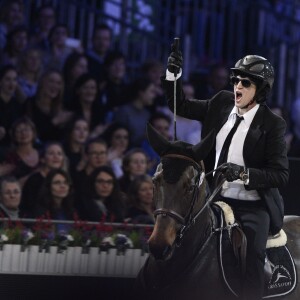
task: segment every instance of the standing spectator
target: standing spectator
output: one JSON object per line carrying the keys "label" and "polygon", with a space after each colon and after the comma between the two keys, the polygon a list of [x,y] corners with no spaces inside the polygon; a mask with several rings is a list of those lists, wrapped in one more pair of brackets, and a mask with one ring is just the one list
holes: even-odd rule
{"label": "standing spectator", "polygon": [[145,138],[145,133],[146,125],[150,117],[150,111],[146,108],[152,104],[155,96],[154,87],[153,83],[147,79],[143,78],[139,78],[132,83],[130,89],[130,94],[129,96],[131,100],[130,103],[124,105],[118,108],[115,113],[114,120],[115,121],[128,126],[129,130],[131,133],[131,138],[130,143],[132,147],[141,147],[143,139]]}
{"label": "standing spectator", "polygon": [[[21,117],[14,122],[12,126],[11,131],[12,140],[14,147],[8,154],[4,162],[9,170],[8,174],[15,176],[20,182],[22,186],[30,174],[34,172],[37,168],[39,164],[39,154],[37,149],[35,149],[35,144],[37,137],[36,127],[32,121],[27,117]],[[3,169],[1,165],[0,170]],[[4,175],[2,171],[2,175]]]}
{"label": "standing spectator", "polygon": [[82,211],[83,213],[82,218],[89,221],[93,221],[98,222],[102,220],[114,222],[123,222],[125,215],[125,194],[121,192],[116,178],[113,171],[110,167],[106,166],[102,166],[94,170],[89,177],[89,181],[84,193],[85,197],[82,203]]}
{"label": "standing spectator", "polygon": [[11,220],[15,220],[21,217],[24,217],[20,210],[19,206],[21,201],[21,196],[22,190],[20,185],[17,179],[11,176],[6,176],[1,178],[0,185],[0,216],[3,217],[11,219]]}
{"label": "standing spectator", "polygon": [[17,26],[23,24],[25,19],[24,14],[24,9],[23,2],[20,0],[6,0],[2,2],[0,9],[0,49],[4,49],[6,45],[6,38],[9,33]]}
{"label": "standing spectator", "polygon": [[131,182],[128,193],[129,197],[129,205],[127,217],[127,221],[132,223],[149,224],[154,224],[154,218],[153,214],[154,210],[153,193],[153,187],[152,178],[148,175],[142,175],[137,177]]}
{"label": "standing spectator", "polygon": [[43,70],[42,57],[41,51],[36,48],[27,48],[22,54],[19,58],[18,65],[17,65],[19,72],[18,82],[21,89],[25,96],[25,99],[32,97],[36,94],[37,90],[38,82]]}
{"label": "standing spectator", "polygon": [[65,90],[64,99],[65,107],[70,109],[74,108],[74,103],[72,103],[72,96],[74,96],[74,88],[77,81],[79,77],[84,74],[88,73],[88,60],[86,56],[84,54],[75,52],[69,55],[66,60],[64,64],[63,70],[63,74],[65,83]]}
{"label": "standing spectator", "polygon": [[30,44],[35,47],[37,47],[44,51],[50,47],[48,39],[49,33],[56,23],[56,16],[55,9],[53,6],[49,5],[43,5],[38,8],[38,9],[35,23],[32,31],[30,35]]}
{"label": "standing spectator", "polygon": [[126,193],[127,193],[130,185],[133,180],[137,177],[141,175],[143,175],[147,173],[147,168],[148,158],[146,153],[140,148],[133,148],[126,153],[123,159],[123,171],[124,175],[119,179],[120,189]]}
{"label": "standing spectator", "polygon": [[[35,208],[33,213],[35,217],[48,217],[54,220],[74,220],[74,216],[75,212],[73,202],[73,191],[70,178],[68,173],[61,169],[56,169],[50,171],[47,175],[41,188],[38,198],[37,204]],[[58,230],[65,229],[66,226],[62,224],[57,226]]]}
{"label": "standing spectator", "polygon": [[17,66],[18,62],[18,61],[28,45],[28,33],[27,28],[21,25],[16,27],[7,35],[7,43],[2,53],[1,54],[1,65],[6,65],[10,64],[16,66]]}
{"label": "standing spectator", "polygon": [[65,130],[66,134],[63,145],[67,157],[69,161],[69,170],[72,178],[74,178],[74,174],[79,171],[83,169],[85,165],[84,152],[85,142],[86,144],[89,134],[89,129],[88,122],[83,118],[79,117],[73,119],[68,125]]}
{"label": "standing spectator", "polygon": [[56,169],[62,169],[68,172],[68,162],[62,147],[59,142],[48,142],[44,147],[40,155],[40,165],[39,169],[28,178],[24,184],[22,198],[21,207],[30,214],[33,210],[37,202],[38,195],[41,187],[47,175],[51,170]]}
{"label": "standing spectator", "polygon": [[108,25],[104,24],[98,24],[94,29],[92,37],[92,48],[86,52],[87,54],[89,62],[89,72],[99,80],[103,78],[104,74],[104,69],[103,65],[106,58],[111,49],[112,39],[112,30]]}
{"label": "standing spectator", "polygon": [[108,145],[108,159],[109,163],[113,170],[117,178],[123,177],[123,172],[122,167],[124,155],[129,148],[129,142],[130,132],[126,126],[118,123],[112,123],[104,132],[102,136],[106,141]]}
{"label": "standing spectator", "polygon": [[22,115],[23,109],[21,104],[20,104],[16,95],[18,90],[17,77],[18,75],[15,67],[11,65],[7,65],[0,69],[0,156],[2,161],[5,152],[8,148],[11,142],[9,134],[9,130],[11,127],[14,121],[18,119]]}
{"label": "standing spectator", "polygon": [[42,142],[46,142],[52,140],[60,140],[62,136],[64,126],[72,118],[72,113],[64,110],[62,101],[63,101],[64,82],[62,76],[59,71],[53,70],[49,70],[42,75],[39,81],[36,95],[32,98],[28,98],[26,102],[26,111],[37,127],[38,135]]}

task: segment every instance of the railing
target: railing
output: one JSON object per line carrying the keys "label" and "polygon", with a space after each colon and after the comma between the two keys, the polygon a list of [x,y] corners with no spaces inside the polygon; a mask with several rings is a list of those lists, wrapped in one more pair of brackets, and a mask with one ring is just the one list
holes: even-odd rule
{"label": "railing", "polygon": [[43,219],[38,220],[30,219],[23,219],[13,220],[0,218],[0,274],[47,275],[108,277],[129,278],[135,278],[148,256],[146,240],[153,226],[147,226],[140,224],[103,223],[75,221],[66,221]]}

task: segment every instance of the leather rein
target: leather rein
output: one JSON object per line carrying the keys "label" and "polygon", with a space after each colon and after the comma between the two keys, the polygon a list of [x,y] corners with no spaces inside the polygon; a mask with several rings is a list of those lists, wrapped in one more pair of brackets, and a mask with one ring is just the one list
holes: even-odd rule
{"label": "leather rein", "polygon": [[178,230],[176,238],[176,245],[179,246],[181,242],[186,231],[194,224],[196,220],[210,203],[211,203],[220,190],[225,180],[225,179],[221,180],[208,199],[204,205],[193,215],[194,206],[198,200],[199,196],[199,192],[200,188],[203,183],[204,178],[211,174],[214,170],[204,175],[204,165],[202,161],[198,164],[197,162],[190,158],[186,156],[177,154],[167,154],[161,158],[176,158],[186,160],[192,162],[192,163],[199,173],[196,183],[194,186],[192,198],[192,202],[188,212],[184,217],[180,214],[173,210],[164,208],[160,208],[155,210],[153,214],[155,218],[159,215],[168,216],[172,218],[181,224],[181,228]]}

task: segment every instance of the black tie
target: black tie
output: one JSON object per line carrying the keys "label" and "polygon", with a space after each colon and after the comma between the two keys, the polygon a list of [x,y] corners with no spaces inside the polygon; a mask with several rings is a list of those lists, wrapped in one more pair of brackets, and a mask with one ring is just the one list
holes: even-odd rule
{"label": "black tie", "polygon": [[230,131],[225,140],[220,154],[218,162],[217,167],[226,162],[227,162],[227,159],[229,147],[231,143],[232,138],[238,127],[240,123],[243,119],[243,117],[239,117],[237,114],[236,117],[235,123],[233,127]]}

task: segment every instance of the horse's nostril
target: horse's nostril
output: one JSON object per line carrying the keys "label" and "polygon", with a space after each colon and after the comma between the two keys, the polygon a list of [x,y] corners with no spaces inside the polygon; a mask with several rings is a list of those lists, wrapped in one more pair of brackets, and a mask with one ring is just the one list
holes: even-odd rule
{"label": "horse's nostril", "polygon": [[163,260],[167,258],[170,253],[172,248],[171,246],[166,246],[162,247],[155,245],[153,245],[149,244],[149,250],[150,252],[156,260]]}
{"label": "horse's nostril", "polygon": [[172,249],[172,247],[170,246],[166,246],[163,252],[163,258],[167,258],[170,253]]}

